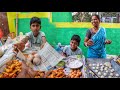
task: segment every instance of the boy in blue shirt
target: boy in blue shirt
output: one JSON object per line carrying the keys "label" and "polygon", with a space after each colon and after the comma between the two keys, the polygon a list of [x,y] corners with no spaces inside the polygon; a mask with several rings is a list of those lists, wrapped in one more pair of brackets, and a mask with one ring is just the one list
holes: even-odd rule
{"label": "boy in blue shirt", "polygon": [[81,37],[77,35],[73,35],[70,42],[70,45],[64,47],[63,52],[63,56],[67,57],[73,55],[81,55],[82,54],[82,50],[78,47],[80,43],[81,38],[79,38]]}
{"label": "boy in blue shirt", "polygon": [[15,46],[22,51],[25,47],[25,44],[29,41],[30,42],[30,46],[33,47],[34,46],[41,47],[42,48],[46,42],[46,40],[45,33],[41,31],[40,32],[41,26],[41,20],[37,17],[32,17],[30,21],[30,26],[31,32],[29,32],[27,33],[25,38],[20,41],[21,42],[14,45]]}

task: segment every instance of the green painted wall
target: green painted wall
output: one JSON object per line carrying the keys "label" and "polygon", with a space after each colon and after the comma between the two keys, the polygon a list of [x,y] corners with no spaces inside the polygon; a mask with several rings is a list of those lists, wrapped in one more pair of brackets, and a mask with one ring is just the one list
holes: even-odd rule
{"label": "green painted wall", "polygon": [[[55,45],[56,45],[55,41],[56,41],[56,35],[54,31],[56,31],[56,29],[54,25],[50,23],[48,18],[41,18],[41,27],[42,25],[41,30],[42,31],[46,34],[46,37],[50,44]],[[31,18],[28,18],[24,19],[18,19],[18,23],[19,21],[18,26],[18,34],[19,36],[19,32],[23,32],[23,34],[27,33],[27,32],[31,31],[30,28],[30,23],[29,25],[30,19]],[[54,36],[55,38],[53,38]],[[54,33],[53,34],[53,32],[54,32]]]}
{"label": "green painted wall", "polygon": [[[50,23],[48,18],[41,18],[42,24],[42,28],[40,29],[44,32],[45,32],[47,40],[50,44],[54,46],[59,42],[64,45],[68,45],[70,42],[70,40],[73,34],[77,34],[80,35],[81,39],[81,42],[79,47],[81,48],[85,56],[86,56],[87,52],[87,48],[83,45],[86,32],[86,30],[89,28],[56,28],[56,26],[54,24]],[[120,36],[120,28],[116,29],[112,28],[113,29],[109,28],[106,28],[107,32],[107,38],[111,40],[112,40],[112,44],[110,45],[106,45],[107,53],[108,54],[114,54],[119,55],[120,53],[120,44],[119,40]],[[70,14],[72,13],[64,12],[54,12],[52,13],[53,17],[52,18],[53,22],[69,22],[73,21],[70,19],[72,19]],[[18,19],[18,33],[21,32],[25,33],[24,34],[30,31],[30,26],[29,24],[30,18],[26,18],[22,19]]]}
{"label": "green painted wall", "polygon": [[[87,28],[56,28],[55,25],[51,24],[49,21],[49,19],[45,18],[43,18],[41,19],[42,23],[42,28],[41,30],[45,32],[46,36],[47,39],[50,44],[54,46],[59,42],[60,42],[64,45],[68,45],[73,34],[77,34],[80,35],[81,39],[80,47],[83,51],[86,57],[87,49],[88,48],[84,47],[83,42],[84,44],[84,39],[86,32]],[[120,33],[120,29],[112,29],[108,28],[106,29],[107,31],[107,38],[111,40],[112,40],[112,44],[110,45],[106,45],[108,55],[109,54],[114,54],[119,55],[120,53],[120,46],[119,48],[120,44],[119,41]],[[30,19],[28,18],[26,19],[19,19],[18,30],[18,32],[23,32],[25,35],[25,33],[30,31],[29,24]]]}
{"label": "green painted wall", "polygon": [[72,22],[72,13],[70,12],[52,12],[52,22]]}
{"label": "green painted wall", "polygon": [[[58,29],[57,27],[57,30],[56,30],[58,34],[56,43],[61,42],[63,44],[69,44],[71,37],[73,34],[77,34],[80,35],[81,39],[81,41],[80,46],[83,51],[86,57],[87,49],[84,45],[83,46],[85,36],[86,34],[87,28],[64,28],[60,29],[62,28]],[[112,44],[108,45],[106,45],[107,53],[108,54],[112,54],[119,55],[120,53],[120,45],[119,41],[120,33],[120,29],[111,29],[107,28],[106,30],[107,34],[107,39],[108,39],[112,40]]]}

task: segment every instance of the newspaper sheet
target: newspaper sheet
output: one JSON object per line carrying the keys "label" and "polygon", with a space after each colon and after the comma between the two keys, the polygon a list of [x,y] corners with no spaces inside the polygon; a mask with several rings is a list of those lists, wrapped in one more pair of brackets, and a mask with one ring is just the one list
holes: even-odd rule
{"label": "newspaper sheet", "polygon": [[[61,55],[47,42],[46,42],[44,46],[41,50],[37,50],[39,51],[37,52],[40,56],[42,60],[40,65],[37,66],[32,64],[31,64],[30,68],[31,67],[35,70],[47,71],[55,66],[64,58],[65,58],[65,57]],[[11,60],[14,55],[13,50],[12,44],[1,59],[0,57],[0,67],[6,63],[7,61]],[[21,60],[25,60],[25,57],[21,51],[20,50],[17,54],[17,58],[19,58]]]}
{"label": "newspaper sheet", "polygon": [[38,70],[47,71],[58,64],[63,58],[66,58],[64,57],[57,52],[47,41],[44,46],[41,50],[38,51],[38,53],[41,57],[42,61],[40,65],[36,66],[33,66],[34,71],[35,70]]}
{"label": "newspaper sheet", "polygon": [[26,61],[26,59],[22,52],[19,50],[19,52],[18,52],[16,57],[18,57],[16,58],[22,61]]}
{"label": "newspaper sheet", "polygon": [[13,58],[15,54],[13,53],[13,49],[12,44],[7,50],[4,55],[0,58],[0,68],[2,66],[7,62],[11,60],[13,59],[11,58]]}

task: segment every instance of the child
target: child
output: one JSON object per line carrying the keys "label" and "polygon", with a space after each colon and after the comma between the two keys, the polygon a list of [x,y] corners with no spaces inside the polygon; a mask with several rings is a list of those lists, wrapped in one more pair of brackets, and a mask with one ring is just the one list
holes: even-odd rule
{"label": "child", "polygon": [[70,42],[70,45],[64,47],[63,51],[63,55],[66,57],[67,57],[71,55],[78,55],[82,54],[82,50],[78,47],[80,43],[81,38],[77,35],[73,35]]}
{"label": "child", "polygon": [[25,44],[29,41],[30,42],[30,46],[33,47],[33,46],[37,46],[42,48],[46,42],[46,40],[45,33],[41,31],[40,32],[41,26],[41,20],[37,17],[32,17],[30,21],[30,26],[31,32],[29,32],[25,35],[27,36],[21,40],[20,43],[15,44],[14,46],[15,46],[21,50],[21,51],[25,48]]}

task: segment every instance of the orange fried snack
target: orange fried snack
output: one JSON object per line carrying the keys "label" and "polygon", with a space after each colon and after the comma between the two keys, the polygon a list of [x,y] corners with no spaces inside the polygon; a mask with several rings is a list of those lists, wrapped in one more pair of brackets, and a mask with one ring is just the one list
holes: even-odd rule
{"label": "orange fried snack", "polygon": [[44,78],[45,74],[45,72],[43,71],[37,71],[34,77],[35,78]]}
{"label": "orange fried snack", "polygon": [[71,70],[70,75],[69,73],[68,78],[80,78],[81,75],[82,77],[82,71],[81,73],[80,69],[73,69],[75,70]]}
{"label": "orange fried snack", "polygon": [[53,70],[49,72],[49,74],[45,77],[48,78],[63,78],[67,75],[65,75],[63,70],[65,69],[63,68],[60,68]]}
{"label": "orange fried snack", "polygon": [[6,64],[6,68],[3,70],[5,71],[0,74],[0,78],[15,78],[21,71],[22,67],[22,63],[17,60],[13,60],[7,63]]}

